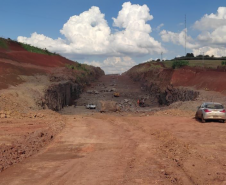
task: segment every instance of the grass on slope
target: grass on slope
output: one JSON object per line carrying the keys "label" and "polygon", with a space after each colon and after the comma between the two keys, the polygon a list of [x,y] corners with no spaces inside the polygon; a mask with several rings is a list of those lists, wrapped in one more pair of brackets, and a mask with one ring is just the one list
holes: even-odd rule
{"label": "grass on slope", "polygon": [[49,55],[57,55],[54,53],[49,52],[47,49],[41,49],[37,47],[29,45],[29,44],[20,43],[22,47],[26,50],[30,52],[42,54]]}
{"label": "grass on slope", "polygon": [[[189,60],[189,66],[193,67],[197,66],[196,67],[214,68],[217,68],[218,66],[222,66],[222,60],[203,60],[205,61],[199,60]],[[172,68],[173,61],[165,61],[163,62],[165,66],[165,67],[170,68]]]}
{"label": "grass on slope", "polygon": [[8,49],[8,45],[6,40],[1,38],[0,39],[0,48]]}

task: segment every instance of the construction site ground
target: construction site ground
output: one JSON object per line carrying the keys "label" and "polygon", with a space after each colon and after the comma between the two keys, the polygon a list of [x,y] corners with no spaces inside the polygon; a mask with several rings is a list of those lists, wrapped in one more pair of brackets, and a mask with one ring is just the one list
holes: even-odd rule
{"label": "construction site ground", "polygon": [[[92,84],[86,89],[77,101],[77,106],[66,107],[58,113],[48,110],[35,110],[29,114],[19,117],[0,118],[0,138],[1,148],[0,158],[1,162],[0,185],[27,185],[34,184],[60,185],[65,184],[88,185],[148,184],[183,184],[187,185],[192,184],[217,184],[221,185],[226,184],[226,124],[216,121],[200,122],[194,118],[195,111],[198,105],[205,101],[215,101],[226,104],[226,97],[218,93],[207,91],[200,91],[200,95],[196,101],[182,102],[177,102],[167,107],[160,107],[156,105],[142,108],[137,105],[137,99],[142,96],[147,98],[150,105],[151,101],[138,83],[132,82],[128,77],[119,75],[105,75],[99,81]],[[99,101],[110,102],[116,102],[121,111],[99,113],[99,104],[95,110],[86,109],[84,105],[88,103],[98,104]],[[113,97],[114,90],[120,92],[120,97]]]}

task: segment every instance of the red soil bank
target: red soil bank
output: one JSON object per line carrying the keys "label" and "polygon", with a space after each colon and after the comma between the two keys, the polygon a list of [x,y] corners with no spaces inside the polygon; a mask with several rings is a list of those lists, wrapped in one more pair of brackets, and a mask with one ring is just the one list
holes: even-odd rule
{"label": "red soil bank", "polygon": [[65,67],[66,64],[75,64],[74,62],[67,59],[61,56],[57,55],[48,55],[28,52],[18,43],[14,41],[7,41],[8,47],[7,49],[1,48],[0,49],[0,89],[4,89],[8,87],[8,85],[15,85],[19,84],[23,82],[24,81],[20,79],[19,75],[34,76],[32,75],[41,74],[46,74],[50,73],[53,69],[60,67]]}
{"label": "red soil bank", "polygon": [[[166,88],[167,85],[171,84],[175,86],[176,87],[182,86],[183,87],[195,87],[196,89],[207,90],[215,91],[223,93],[226,93],[226,69],[222,68],[214,69],[209,68],[187,67],[189,66],[178,69],[166,68],[160,63],[156,63],[159,64],[159,68],[154,68],[150,66],[153,65],[149,62],[150,63],[146,63],[135,66],[128,71],[127,74],[136,81],[141,81],[144,83],[148,84],[153,83],[158,84],[160,88]],[[143,69],[151,69],[147,71]]]}
{"label": "red soil bank", "polygon": [[66,65],[64,64],[73,64],[74,62],[67,59],[61,56],[57,55],[49,55],[34,53],[26,51],[19,43],[12,41],[8,41],[8,49],[6,49],[0,48],[0,58],[12,60],[21,63],[26,63],[40,66],[49,67],[61,67]]}
{"label": "red soil bank", "polygon": [[185,67],[185,68],[174,70],[174,71],[171,78],[171,83],[175,86],[190,86],[195,87],[198,89],[205,89],[209,90],[214,91],[225,93],[226,91],[226,72],[222,70],[214,69],[203,69],[197,68]]}

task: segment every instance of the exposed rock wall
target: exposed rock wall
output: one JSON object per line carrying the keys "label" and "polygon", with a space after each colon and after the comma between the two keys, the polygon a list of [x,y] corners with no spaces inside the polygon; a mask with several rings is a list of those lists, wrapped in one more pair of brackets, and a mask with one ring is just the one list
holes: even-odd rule
{"label": "exposed rock wall", "polygon": [[[130,76],[134,81],[139,81],[143,90],[147,91],[149,95],[151,100],[150,105],[169,105],[174,102],[181,101],[192,101],[196,99],[198,97],[199,93],[198,91],[191,90],[187,88],[175,87],[173,86],[171,81],[172,77],[174,74],[174,70],[165,68],[162,64],[159,64],[159,67],[154,67],[152,66],[148,63],[140,65],[139,65],[132,68],[127,72],[125,74]],[[140,69],[144,69],[145,68],[149,68],[148,72]]]}
{"label": "exposed rock wall", "polygon": [[176,88],[172,86],[174,85],[167,85],[167,87],[165,88],[159,87],[162,86],[156,83],[152,82],[149,84],[145,83],[141,85],[143,89],[148,92],[148,95],[152,98],[149,98],[153,101],[149,103],[152,105],[169,105],[174,102],[181,101],[190,101],[194,100],[198,97],[199,93],[200,92],[192,90],[185,88]]}
{"label": "exposed rock wall", "polygon": [[54,85],[50,86],[46,91],[45,95],[45,99],[43,103],[43,106],[46,106],[45,105],[50,109],[57,111],[61,110],[64,107],[70,105],[72,105],[74,100],[78,98],[82,91],[82,89],[81,85],[70,82],[64,82],[66,83],[61,83]]}
{"label": "exposed rock wall", "polygon": [[158,100],[160,105],[169,105],[174,102],[181,101],[192,101],[196,99],[198,97],[199,93],[198,91],[191,90],[184,88],[175,88],[171,85],[168,85],[164,92],[163,92],[159,95]]}
{"label": "exposed rock wall", "polygon": [[83,72],[79,74],[76,70],[68,69],[59,70],[55,70],[50,76],[50,80],[53,84],[46,89],[44,98],[41,103],[41,107],[45,108],[47,107],[52,110],[57,111],[61,110],[63,107],[72,105],[74,104],[76,99],[78,99],[83,90],[84,87],[97,79],[103,75],[104,75],[104,71],[101,69],[102,68],[89,66],[89,72]]}

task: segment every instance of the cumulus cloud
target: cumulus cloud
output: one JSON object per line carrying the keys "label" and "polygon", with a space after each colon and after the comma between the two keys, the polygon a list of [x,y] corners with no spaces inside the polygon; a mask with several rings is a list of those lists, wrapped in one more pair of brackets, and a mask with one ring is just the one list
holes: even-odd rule
{"label": "cumulus cloud", "polygon": [[[160,32],[160,35],[163,42],[173,42],[174,44],[181,45],[184,47],[185,47],[185,35],[187,31],[187,29],[182,30],[181,32],[177,33],[169,31],[164,30]],[[186,47],[190,49],[197,48],[199,46],[198,43],[196,43],[193,38],[187,35],[186,38]]]}
{"label": "cumulus cloud", "polygon": [[122,73],[126,71],[136,64],[134,60],[131,58],[127,56],[123,57],[109,57],[102,62],[94,61],[88,62],[90,61],[85,61],[84,63],[95,66],[100,67],[104,70],[106,74],[109,74]]}
{"label": "cumulus cloud", "polygon": [[114,23],[112,24],[115,26],[121,28],[138,31],[150,33],[151,32],[151,28],[150,25],[146,24],[146,22],[153,19],[153,17],[149,12],[149,7],[148,9],[147,5],[139,6],[141,5],[133,5],[129,2],[127,2],[122,5],[122,9],[119,13],[117,18],[113,18]]}
{"label": "cumulus cloud", "polygon": [[204,31],[209,30],[213,30],[219,27],[224,26],[226,25],[226,7],[219,7],[216,14],[211,13],[210,15],[207,14],[205,15],[199,20],[194,23],[193,28],[199,30]]}
{"label": "cumulus cloud", "polygon": [[138,5],[133,5],[129,2],[123,4],[122,9],[119,13],[117,18],[113,18],[114,23],[113,24],[114,26],[125,29],[123,30],[115,33],[113,37],[115,39],[111,42],[114,49],[115,47],[115,51],[120,52],[127,55],[132,53],[143,54],[141,55],[146,54],[161,53],[162,51],[166,52],[166,50],[162,47],[160,43],[150,36],[150,34],[152,30],[150,25],[145,22],[152,20],[153,16],[149,14],[149,8],[145,5],[142,6]]}
{"label": "cumulus cloud", "polygon": [[151,26],[146,23],[154,18],[150,15],[149,8],[145,5],[142,6],[138,5],[134,5],[129,2],[127,2],[122,5],[122,10],[118,13],[118,17],[113,19],[114,23],[113,24],[116,30],[113,34],[110,27],[105,19],[105,15],[101,12],[99,8],[94,6],[79,15],[75,15],[69,18],[69,19],[63,26],[60,32],[65,38],[53,39],[44,35],[35,32],[29,37],[19,36],[17,41],[48,49],[51,51],[55,51],[61,54],[67,54],[67,56],[77,55],[92,56],[127,56],[128,54],[133,55],[140,55],[158,53],[167,51],[161,46],[161,43],[157,41],[152,37],[150,36],[151,30]]}
{"label": "cumulus cloud", "polygon": [[[204,15],[200,20],[196,21],[192,27],[195,29],[200,31],[199,35],[195,39],[191,38],[193,37],[187,36],[187,48],[192,49],[193,53],[197,55],[201,54],[218,56],[218,57],[226,55],[226,49],[225,51],[226,43],[226,7],[219,7],[216,14],[211,13],[210,15]],[[160,35],[163,42],[171,42],[178,45],[185,47],[185,31],[188,31],[186,30],[185,29],[178,33],[164,30],[160,32]]]}
{"label": "cumulus cloud", "polygon": [[23,37],[19,36],[18,41],[34,45],[39,47],[43,47],[47,48],[51,51],[57,51],[61,53],[72,54],[78,54],[95,55],[100,54],[98,55],[109,53],[108,49],[110,37],[111,30],[107,24],[107,22],[104,18],[104,14],[101,13],[98,7],[91,7],[89,10],[82,13],[78,16],[77,15],[73,16],[65,23],[63,27],[59,32],[64,35],[66,40],[59,38],[55,40],[41,34],[33,33],[30,38]]}
{"label": "cumulus cloud", "polygon": [[225,51],[226,43],[226,7],[219,7],[216,14],[211,13],[210,15],[205,15],[199,20],[194,23],[193,28],[203,31],[198,35],[197,39],[201,46],[198,50],[194,50],[194,53],[198,53],[200,50],[206,54],[206,55],[225,56],[226,54],[226,49]]}
{"label": "cumulus cloud", "polygon": [[202,42],[215,45],[222,45],[226,46],[226,26],[222,26],[217,28],[213,31],[211,32],[204,32],[198,35],[198,39],[201,43]]}
{"label": "cumulus cloud", "polygon": [[226,51],[225,47],[215,47],[206,46],[202,47],[198,49],[194,49],[193,51],[194,55],[200,55],[201,53],[201,56],[204,52],[204,55],[208,55],[210,56],[214,55],[215,57],[219,57],[226,56]]}

